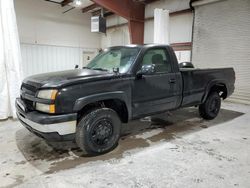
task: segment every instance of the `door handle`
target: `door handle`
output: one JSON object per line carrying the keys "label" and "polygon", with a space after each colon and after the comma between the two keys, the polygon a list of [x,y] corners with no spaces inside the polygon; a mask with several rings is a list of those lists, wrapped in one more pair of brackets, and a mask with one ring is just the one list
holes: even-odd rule
{"label": "door handle", "polygon": [[176,79],[172,78],[173,79],[169,79],[169,83],[171,84],[175,84],[176,83]]}

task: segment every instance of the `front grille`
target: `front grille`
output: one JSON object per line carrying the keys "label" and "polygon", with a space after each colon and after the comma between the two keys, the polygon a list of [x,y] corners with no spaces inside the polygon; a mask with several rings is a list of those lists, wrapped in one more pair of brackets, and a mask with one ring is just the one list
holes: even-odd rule
{"label": "front grille", "polygon": [[37,89],[37,88],[31,85],[30,85],[23,83],[21,89],[22,91],[30,95],[35,96]]}
{"label": "front grille", "polygon": [[34,109],[34,102],[30,100],[26,99],[24,94],[27,94],[35,97],[37,90],[37,88],[31,85],[23,83],[21,87],[21,98],[25,104],[27,108],[28,111],[33,111]]}
{"label": "front grille", "polygon": [[29,111],[33,111],[34,110],[34,106],[33,103],[35,102],[25,99],[23,99],[24,102],[28,110]]}

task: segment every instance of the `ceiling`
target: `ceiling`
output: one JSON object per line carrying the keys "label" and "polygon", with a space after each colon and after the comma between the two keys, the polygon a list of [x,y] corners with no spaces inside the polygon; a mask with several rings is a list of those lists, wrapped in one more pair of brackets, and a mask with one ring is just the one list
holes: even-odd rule
{"label": "ceiling", "polygon": [[[81,1],[81,5],[77,5],[76,2],[77,0],[47,0],[43,0],[45,1],[58,4],[64,7],[68,6],[70,8],[62,13],[65,13],[75,8],[77,9],[81,9],[83,13],[89,12],[93,14],[91,15],[100,15],[102,7],[101,7],[90,0],[78,0],[79,1]],[[144,4],[148,4],[159,0],[133,0]],[[113,13],[107,10],[103,9],[104,10],[103,12],[105,17],[113,14]]]}
{"label": "ceiling", "polygon": [[81,0],[82,4],[79,6],[76,5],[74,0],[53,0],[53,2],[56,2],[62,4],[65,2],[66,5],[63,6],[66,6],[67,5],[80,8],[83,8],[88,6],[94,4],[92,1],[88,0]]}

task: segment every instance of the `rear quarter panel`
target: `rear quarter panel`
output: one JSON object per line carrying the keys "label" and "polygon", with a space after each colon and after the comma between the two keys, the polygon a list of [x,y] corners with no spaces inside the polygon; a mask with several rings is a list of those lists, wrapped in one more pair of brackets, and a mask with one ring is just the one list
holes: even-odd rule
{"label": "rear quarter panel", "polygon": [[219,83],[225,84],[227,88],[228,94],[228,96],[232,94],[234,87],[235,77],[233,68],[221,68],[217,69],[182,69],[180,70],[182,74],[183,82],[183,97],[182,106],[190,106],[197,105],[203,102],[203,101],[206,97],[209,91],[209,90],[214,84]]}

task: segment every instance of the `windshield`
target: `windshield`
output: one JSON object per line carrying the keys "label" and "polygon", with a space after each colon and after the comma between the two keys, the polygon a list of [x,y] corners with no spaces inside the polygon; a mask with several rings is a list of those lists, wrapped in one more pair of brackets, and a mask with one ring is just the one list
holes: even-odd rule
{"label": "windshield", "polygon": [[137,47],[117,47],[115,48],[106,50],[99,54],[88,64],[86,68],[100,70],[109,71],[113,71],[114,68],[119,68],[119,72],[122,73],[123,73],[127,72],[134,60],[139,51],[139,48]]}

